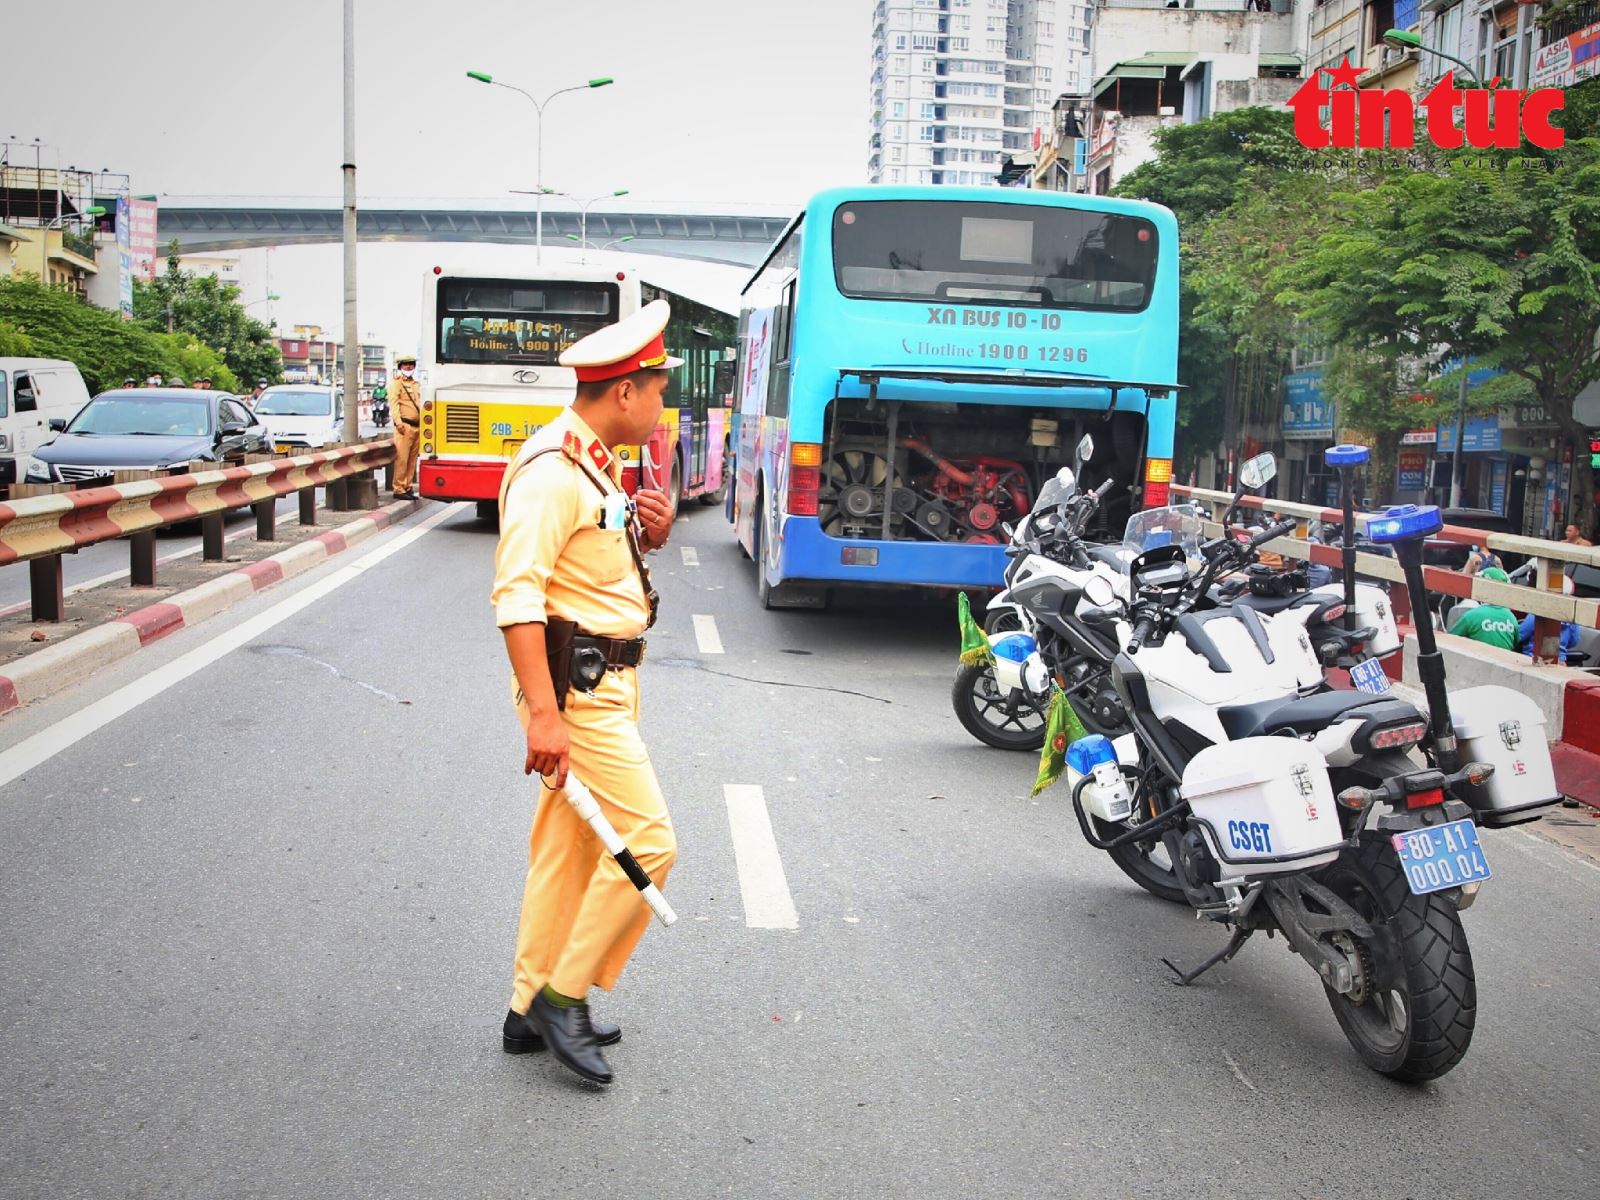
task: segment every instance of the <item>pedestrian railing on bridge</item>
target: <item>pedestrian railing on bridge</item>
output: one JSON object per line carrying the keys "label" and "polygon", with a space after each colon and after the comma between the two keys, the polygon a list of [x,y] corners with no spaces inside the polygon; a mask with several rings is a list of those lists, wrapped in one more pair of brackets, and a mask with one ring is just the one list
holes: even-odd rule
{"label": "pedestrian railing on bridge", "polygon": [[0,566],[26,561],[30,568],[32,619],[56,622],[64,619],[63,554],[116,538],[129,538],[131,583],[136,586],[156,585],[156,531],[175,524],[200,521],[203,560],[217,563],[224,559],[224,516],[232,510],[251,506],[255,514],[257,540],[277,540],[276,501],[297,493],[301,525],[317,525],[316,488],[327,488],[326,505],[335,512],[377,507],[377,481],[374,473],[395,459],[392,438],[300,455],[254,462],[243,466],[139,479],[0,502]]}
{"label": "pedestrian railing on bridge", "polygon": [[[1600,548],[1448,525],[1429,539],[1465,546],[1484,546],[1493,551],[1523,556],[1536,562],[1534,586],[1519,586],[1436,566],[1424,566],[1424,580],[1431,593],[1499,605],[1516,611],[1535,614],[1535,647],[1546,647],[1559,635],[1558,622],[1571,622],[1586,630],[1600,627],[1600,599],[1562,594],[1563,569],[1569,564],[1600,568]],[[1400,564],[1394,558],[1363,552],[1357,554],[1357,575],[1387,581],[1396,616],[1402,625],[1413,620]],[[1239,501],[1241,508],[1276,513],[1302,521],[1343,522],[1340,510],[1246,495]],[[1266,543],[1266,548],[1288,557],[1339,568],[1343,561],[1339,544],[1325,544],[1288,536]],[[1231,493],[1176,485],[1171,489],[1175,498],[1192,500],[1211,512],[1210,533],[1221,532],[1217,521],[1234,499]],[[1355,514],[1358,527],[1379,514]],[[1536,661],[1554,659],[1554,653],[1536,656]]]}

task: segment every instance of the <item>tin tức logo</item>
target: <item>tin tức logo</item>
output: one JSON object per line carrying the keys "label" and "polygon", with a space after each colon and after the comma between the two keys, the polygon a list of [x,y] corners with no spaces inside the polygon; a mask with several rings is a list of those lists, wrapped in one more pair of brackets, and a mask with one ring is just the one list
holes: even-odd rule
{"label": "tin t\u1ee9c logo", "polygon": [[1418,102],[1408,91],[1355,87],[1361,72],[1346,58],[1339,68],[1319,68],[1286,103],[1293,111],[1296,137],[1307,148],[1410,148],[1416,145],[1419,125],[1423,126],[1428,141],[1441,149],[1516,149],[1525,141],[1544,150],[1560,149],[1564,144],[1564,130],[1551,124],[1551,116],[1564,107],[1565,93],[1559,88],[1518,89],[1497,87],[1498,77],[1486,88],[1458,88],[1451,70]]}

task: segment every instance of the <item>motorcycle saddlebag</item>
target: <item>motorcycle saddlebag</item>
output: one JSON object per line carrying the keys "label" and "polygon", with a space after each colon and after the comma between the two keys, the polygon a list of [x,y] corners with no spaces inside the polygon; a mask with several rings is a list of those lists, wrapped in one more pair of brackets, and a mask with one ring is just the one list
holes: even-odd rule
{"label": "motorcycle saddlebag", "polygon": [[1475,787],[1463,785],[1457,790],[1486,826],[1502,826],[1537,819],[1541,810],[1559,800],[1543,714],[1535,700],[1513,689],[1496,685],[1484,685],[1450,693],[1449,705],[1462,763],[1478,761],[1491,763],[1496,769],[1489,780]]}
{"label": "motorcycle saddlebag", "polygon": [[1208,747],[1194,757],[1184,772],[1181,790],[1214,855],[1225,865],[1224,875],[1257,876],[1303,870],[1334,861],[1344,843],[1324,755],[1312,745],[1294,738],[1267,736],[1247,738]]}

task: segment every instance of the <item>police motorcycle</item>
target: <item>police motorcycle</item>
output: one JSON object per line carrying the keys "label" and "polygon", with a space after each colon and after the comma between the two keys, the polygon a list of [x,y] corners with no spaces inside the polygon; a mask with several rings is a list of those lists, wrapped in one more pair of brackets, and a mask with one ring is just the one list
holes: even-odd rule
{"label": "police motorcycle", "polygon": [[[1370,460],[1365,446],[1339,445],[1326,451],[1326,461],[1339,473],[1343,519],[1341,543],[1342,580],[1312,586],[1307,565],[1277,571],[1260,562],[1249,563],[1241,574],[1216,586],[1212,599],[1217,603],[1251,608],[1263,616],[1282,614],[1302,624],[1323,666],[1349,671],[1354,687],[1379,695],[1390,687],[1380,660],[1398,652],[1403,645],[1385,588],[1356,580],[1357,541],[1353,508],[1353,471]],[[1227,527],[1238,505],[1239,495],[1223,518],[1225,536],[1237,536]]]}
{"label": "police motorcycle", "polygon": [[[1096,609],[1079,615],[1115,634],[1121,647],[1110,672],[1136,731],[1118,746],[1090,734],[1065,752],[1073,805],[1085,839],[1115,856],[1129,847],[1161,847],[1165,873],[1147,856],[1143,876],[1118,863],[1147,890],[1230,928],[1227,945],[1189,971],[1167,964],[1181,986],[1233,957],[1255,932],[1278,935],[1318,973],[1337,1021],[1362,1059],[1378,1072],[1412,1083],[1438,1078],[1463,1058],[1472,1037],[1476,1013],[1473,963],[1461,917],[1491,873],[1478,831],[1535,819],[1559,798],[1538,706],[1513,689],[1486,685],[1447,694],[1443,661],[1426,621],[1417,630],[1426,713],[1399,699],[1357,692],[1301,694],[1323,669],[1302,627],[1246,608],[1201,608],[1217,576],[1247,563],[1259,546],[1293,528],[1285,521],[1241,543],[1224,538],[1207,544],[1197,571],[1178,547],[1153,547],[1130,564],[1128,596],[1091,583]],[[1401,506],[1369,519],[1369,536],[1396,549],[1415,611],[1426,612],[1421,542],[1442,524],[1436,507]],[[1252,487],[1272,477],[1273,459],[1264,454],[1246,464],[1240,478]]]}
{"label": "police motorcycle", "polygon": [[[1045,635],[1035,617],[1012,599],[1014,589],[1032,580],[1052,577],[1081,592],[1084,579],[1093,573],[1120,582],[1131,555],[1119,559],[1116,547],[1092,545],[1083,539],[1083,532],[1113,483],[1109,478],[1094,490],[1080,492],[1073,468],[1064,466],[1042,486],[1030,511],[1009,532],[1004,588],[988,603],[985,622],[992,662],[961,665],[952,684],[952,706],[963,727],[982,742],[995,748],[1037,751],[1043,744],[1052,680],[1040,653],[1039,638]],[[1115,648],[1104,636],[1070,619],[1070,613],[1059,631],[1069,642],[1062,673],[1088,727],[1111,736],[1128,731],[1126,721],[1106,673]],[[1093,453],[1093,438],[1086,434],[1075,449],[1079,470]]]}

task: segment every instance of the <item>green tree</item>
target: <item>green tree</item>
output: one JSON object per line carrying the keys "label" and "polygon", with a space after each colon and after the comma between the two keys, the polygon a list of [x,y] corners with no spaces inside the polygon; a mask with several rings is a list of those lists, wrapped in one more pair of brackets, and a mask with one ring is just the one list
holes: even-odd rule
{"label": "green tree", "polygon": [[92,393],[116,387],[129,377],[140,381],[155,371],[167,377],[208,375],[225,387],[233,383],[225,364],[216,352],[189,335],[157,333],[106,310],[95,308],[67,289],[42,285],[32,275],[0,280],[0,329],[10,328],[21,332],[37,356],[63,359],[77,365]]}
{"label": "green tree", "polygon": [[0,356],[17,357],[28,357],[36,354],[31,339],[15,325],[8,321],[0,320]]}
{"label": "green tree", "polygon": [[[1185,385],[1178,407],[1178,444],[1184,465],[1192,465],[1199,452],[1223,443],[1228,396],[1236,397],[1241,414],[1262,403],[1264,392],[1277,387],[1282,349],[1269,347],[1270,339],[1248,337],[1257,327],[1252,322],[1224,319],[1222,309],[1234,307],[1233,299],[1219,300],[1207,287],[1213,282],[1235,291],[1217,254],[1222,243],[1207,241],[1207,228],[1244,197],[1255,204],[1274,182],[1308,166],[1312,157],[1296,140],[1288,111],[1256,106],[1219,114],[1197,123],[1165,127],[1154,136],[1158,157],[1128,173],[1113,194],[1161,203],[1177,215],[1180,233],[1180,312],[1179,381]],[[1207,283],[1196,280],[1209,271]]]}
{"label": "green tree", "polygon": [[[1568,93],[1568,139],[1558,158],[1527,150],[1528,164],[1518,155],[1453,154],[1441,170],[1392,176],[1367,192],[1344,192],[1326,231],[1293,280],[1279,276],[1285,299],[1338,344],[1369,353],[1405,352],[1431,360],[1468,355],[1477,367],[1496,368],[1523,382],[1566,439],[1578,441],[1587,434],[1572,412],[1577,393],[1600,376],[1600,139],[1594,136],[1595,91],[1577,87]],[[1593,484],[1586,454],[1578,454],[1573,494],[1577,520],[1591,521]]]}
{"label": "green tree", "polygon": [[194,275],[181,271],[177,243],[170,244],[166,270],[150,282],[134,281],[134,318],[150,329],[188,334],[220,353],[233,377],[227,385],[231,387],[263,377],[275,381],[281,379],[282,359],[271,327],[251,317],[239,301],[240,289],[213,276]]}

